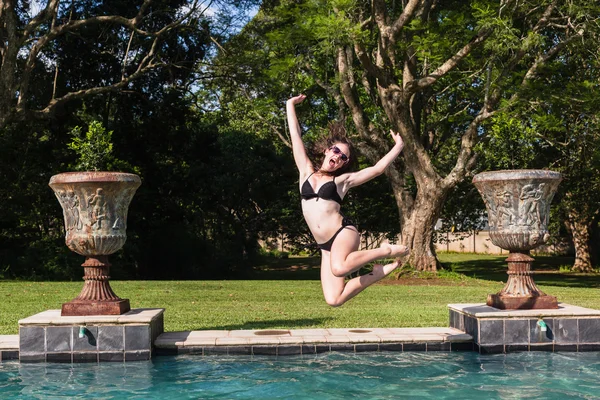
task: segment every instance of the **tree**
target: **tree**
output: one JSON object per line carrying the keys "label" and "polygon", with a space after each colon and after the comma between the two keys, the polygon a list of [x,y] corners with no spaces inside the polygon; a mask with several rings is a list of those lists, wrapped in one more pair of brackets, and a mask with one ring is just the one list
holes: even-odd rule
{"label": "tree", "polygon": [[[26,1],[8,0],[1,3],[0,18],[0,129],[5,128],[9,123],[30,118],[49,118],[70,101],[103,94],[128,91],[132,82],[154,71],[166,69],[176,76],[178,69],[192,70],[196,59],[185,58],[189,52],[178,51],[183,47],[193,45],[186,37],[194,37],[196,32],[204,27],[198,21],[208,6],[204,2],[179,0],[138,0],[129,2],[117,1],[100,2],[92,0],[70,1],[50,0],[39,3]],[[90,60],[76,57],[78,51],[85,49],[97,55]],[[97,80],[75,79],[93,71],[101,73]],[[68,41],[79,42],[80,48],[64,47]],[[94,60],[95,65],[85,65]],[[80,60],[77,65],[71,60]]]}
{"label": "tree", "polygon": [[[134,198],[129,215],[128,245],[114,257],[116,278],[222,277],[245,266],[248,262],[240,256],[251,243],[240,242],[237,233],[251,230],[259,217],[247,216],[245,225],[229,221],[216,190],[232,181],[248,192],[257,190],[245,188],[228,169],[218,169],[228,151],[225,136],[235,141],[236,131],[220,132],[215,117],[194,109],[189,91],[202,76],[194,69],[210,52],[212,20],[219,18],[220,8],[210,19],[201,17],[208,6],[243,7],[254,4],[251,0],[235,2],[132,1],[99,1],[49,2],[38,16],[36,30],[28,31],[34,42],[24,40],[25,26],[33,26],[29,3],[3,2],[1,18],[15,17],[17,26],[9,36],[9,23],[3,21],[2,68],[9,68],[8,48],[22,42],[23,47],[18,51],[14,76],[1,78],[13,85],[14,93],[2,92],[8,103],[0,133],[0,278],[67,279],[80,276],[79,260],[64,246],[64,231],[58,204],[47,185],[50,175],[73,168],[76,162],[75,154],[67,148],[73,127],[86,127],[93,121],[99,121],[112,135],[114,156],[119,163],[111,168],[141,174],[144,183]],[[257,160],[237,163],[248,171],[262,167],[277,170],[267,162],[281,165],[270,153],[258,158],[249,149],[264,146],[250,139],[247,151],[238,155],[241,160]],[[264,208],[261,196],[233,196],[231,192],[221,191],[222,196],[244,212],[251,213],[255,203]],[[135,16],[142,16],[133,34],[129,22],[134,23]],[[28,77],[23,70],[28,61],[33,67]],[[281,195],[279,191],[272,190],[264,197]],[[231,8],[227,8],[228,17],[234,16]],[[131,17],[127,24],[118,22]],[[277,184],[265,179],[264,184]]]}
{"label": "tree", "polygon": [[[572,238],[575,250],[574,271],[589,272],[593,269],[592,255],[593,251],[592,237],[600,217],[600,116],[599,81],[600,73],[599,52],[597,46],[566,52],[562,57],[544,66],[544,77],[531,86],[531,90],[514,109],[511,115],[504,114],[497,119],[497,129],[507,135],[508,131],[519,132],[526,141],[521,144],[536,148],[535,153],[544,157],[535,161],[536,166],[553,169],[562,173],[563,177],[555,204],[561,218]],[[505,144],[507,138],[500,138]]]}
{"label": "tree", "polygon": [[406,144],[402,162],[387,171],[399,211],[404,243],[411,248],[409,263],[419,270],[436,270],[438,264],[433,246],[433,229],[448,194],[474,170],[477,160],[476,145],[487,137],[491,118],[500,111],[509,110],[540,76],[543,67],[572,47],[575,41],[585,42],[588,47],[597,46],[597,40],[592,34],[597,27],[600,6],[584,1],[542,1],[528,2],[475,0],[470,2],[409,0],[401,2],[377,0],[367,3],[350,0],[283,0],[264,3],[261,11],[242,32],[240,42],[253,43],[252,50],[239,57],[237,76],[264,74],[266,85],[249,87],[257,78],[247,78],[244,88],[253,99],[259,99],[276,85],[281,87],[271,110],[275,112],[290,91],[318,87],[328,100],[314,96],[312,107],[336,105],[338,109],[327,114],[353,123],[362,154],[373,164],[390,148],[385,135],[389,128],[399,131]]}

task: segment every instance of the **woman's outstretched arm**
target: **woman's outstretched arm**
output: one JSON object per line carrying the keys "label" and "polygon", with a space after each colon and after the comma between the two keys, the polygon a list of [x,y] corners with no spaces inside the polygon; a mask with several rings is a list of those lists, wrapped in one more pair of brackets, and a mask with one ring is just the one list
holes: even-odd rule
{"label": "woman's outstretched arm", "polygon": [[300,126],[296,114],[295,105],[300,103],[307,97],[302,94],[288,99],[286,105],[287,119],[291,137],[294,160],[300,173],[301,179],[313,172],[313,166],[306,152],[304,144],[302,140]]}
{"label": "woman's outstretched arm", "polygon": [[365,168],[359,171],[349,174],[347,179],[345,181],[345,191],[353,187],[358,186],[382,174],[385,170],[401,152],[405,144],[399,134],[390,130],[391,135],[395,143],[392,149],[373,166]]}

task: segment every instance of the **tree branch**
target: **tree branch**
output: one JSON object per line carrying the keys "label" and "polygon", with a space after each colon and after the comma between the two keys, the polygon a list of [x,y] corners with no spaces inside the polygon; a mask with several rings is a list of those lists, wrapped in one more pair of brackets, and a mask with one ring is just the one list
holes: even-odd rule
{"label": "tree branch", "polygon": [[429,75],[419,79],[410,81],[406,83],[405,87],[410,94],[417,92],[434,84],[440,78],[456,67],[460,61],[470,54],[471,51],[477,46],[485,41],[489,37],[491,32],[487,31],[482,31],[455,54]]}
{"label": "tree branch", "polygon": [[321,88],[323,88],[328,94],[334,98],[338,107],[338,120],[343,121],[345,118],[345,113],[346,105],[342,96],[338,88],[331,85],[319,78],[308,62],[305,65],[305,66],[309,74]]}
{"label": "tree branch", "polygon": [[[142,21],[144,12],[148,9],[149,5],[152,0],[145,0],[138,11],[137,15],[130,19],[118,15],[90,17],[86,19],[70,21],[62,25],[53,27],[45,34],[39,37],[35,44],[30,49],[21,78],[21,84],[19,88],[19,95],[17,101],[17,109],[22,109],[28,94],[30,76],[38,56],[40,52],[49,42],[57,37],[84,27],[96,24],[112,24],[126,27],[132,30],[132,34],[137,33],[142,36],[149,37],[153,37],[154,41],[150,50],[140,63],[135,74],[146,68],[150,63],[155,54],[162,37],[171,30],[179,26],[197,10],[197,2],[195,2],[188,12],[180,18],[165,26],[155,32],[150,32],[139,29],[137,26]],[[120,83],[114,85],[129,81],[123,78]],[[122,69],[125,70],[125,64]]]}
{"label": "tree branch", "polygon": [[536,75],[540,67],[546,63],[546,62],[554,57],[565,47],[570,43],[579,38],[583,36],[584,30],[580,29],[576,34],[558,43],[544,54],[540,55],[535,61],[529,69],[523,78],[522,85],[526,84],[526,82],[534,78]]}
{"label": "tree branch", "polygon": [[38,118],[42,118],[53,113],[56,108],[62,104],[74,100],[96,95],[120,91],[134,80],[144,75],[148,71],[162,65],[157,64],[151,64],[139,69],[135,73],[130,75],[124,79],[112,85],[90,88],[68,93],[61,97],[53,99],[44,109],[35,111],[27,111],[22,107],[17,108],[17,113],[22,117],[27,114],[31,114]]}
{"label": "tree branch", "polygon": [[60,0],[50,0],[46,5],[46,7],[35,16],[26,26],[22,35],[24,39],[28,38],[33,31],[35,31],[38,26],[44,22],[52,18],[56,15],[58,7]]}
{"label": "tree branch", "polygon": [[[260,113],[253,109],[253,113],[261,120],[278,136],[285,146],[289,147],[287,148],[292,148],[291,142],[280,132],[280,130],[264,118],[264,116]],[[249,102],[252,102],[253,99],[251,97],[243,87],[241,90]]]}
{"label": "tree branch", "polygon": [[387,87],[390,81],[388,77],[385,73],[383,69],[379,68],[377,65],[373,64],[369,56],[366,52],[363,46],[358,43],[354,43],[354,50],[357,57],[359,61],[366,71],[375,77],[379,81],[382,86]]}
{"label": "tree branch", "polygon": [[389,38],[391,43],[395,43],[399,34],[399,33],[406,24],[408,22],[411,20],[419,6],[422,6],[422,0],[409,0],[405,6],[401,14],[398,18],[393,24],[389,30]]}
{"label": "tree branch", "polygon": [[344,98],[345,102],[348,106],[351,112],[353,121],[360,135],[366,139],[371,139],[368,119],[364,112],[357,95],[352,87],[348,76],[349,72],[349,60],[347,59],[346,50],[342,47],[338,47],[337,58],[338,69],[340,73],[340,82],[341,92]]}
{"label": "tree branch", "polygon": [[485,103],[477,115],[471,122],[462,136],[461,143],[461,148],[455,165],[447,176],[442,180],[442,184],[447,188],[451,188],[463,180],[465,176],[474,165],[475,156],[473,149],[477,140],[478,127],[486,120],[492,117],[496,112],[488,110],[489,105]]}

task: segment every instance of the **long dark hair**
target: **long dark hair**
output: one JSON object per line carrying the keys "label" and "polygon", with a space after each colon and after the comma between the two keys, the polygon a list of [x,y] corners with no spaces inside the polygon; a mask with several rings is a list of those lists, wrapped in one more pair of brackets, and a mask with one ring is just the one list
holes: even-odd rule
{"label": "long dark hair", "polygon": [[358,164],[355,149],[352,143],[348,137],[346,129],[343,123],[338,121],[335,121],[328,124],[328,134],[315,144],[315,152],[319,154],[321,163],[317,164],[322,166],[323,157],[323,153],[334,145],[338,143],[346,144],[349,148],[350,155],[348,153],[349,160],[341,167],[332,172],[320,171],[321,173],[333,176],[339,176],[345,173],[355,170]]}

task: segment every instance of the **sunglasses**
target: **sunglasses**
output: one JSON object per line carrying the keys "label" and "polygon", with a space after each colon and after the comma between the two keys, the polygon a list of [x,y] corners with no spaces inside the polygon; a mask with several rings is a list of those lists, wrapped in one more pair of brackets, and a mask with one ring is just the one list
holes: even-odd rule
{"label": "sunglasses", "polygon": [[348,156],[341,151],[337,146],[333,146],[328,149],[332,151],[333,151],[334,154],[339,154],[342,161],[345,162],[348,160]]}

